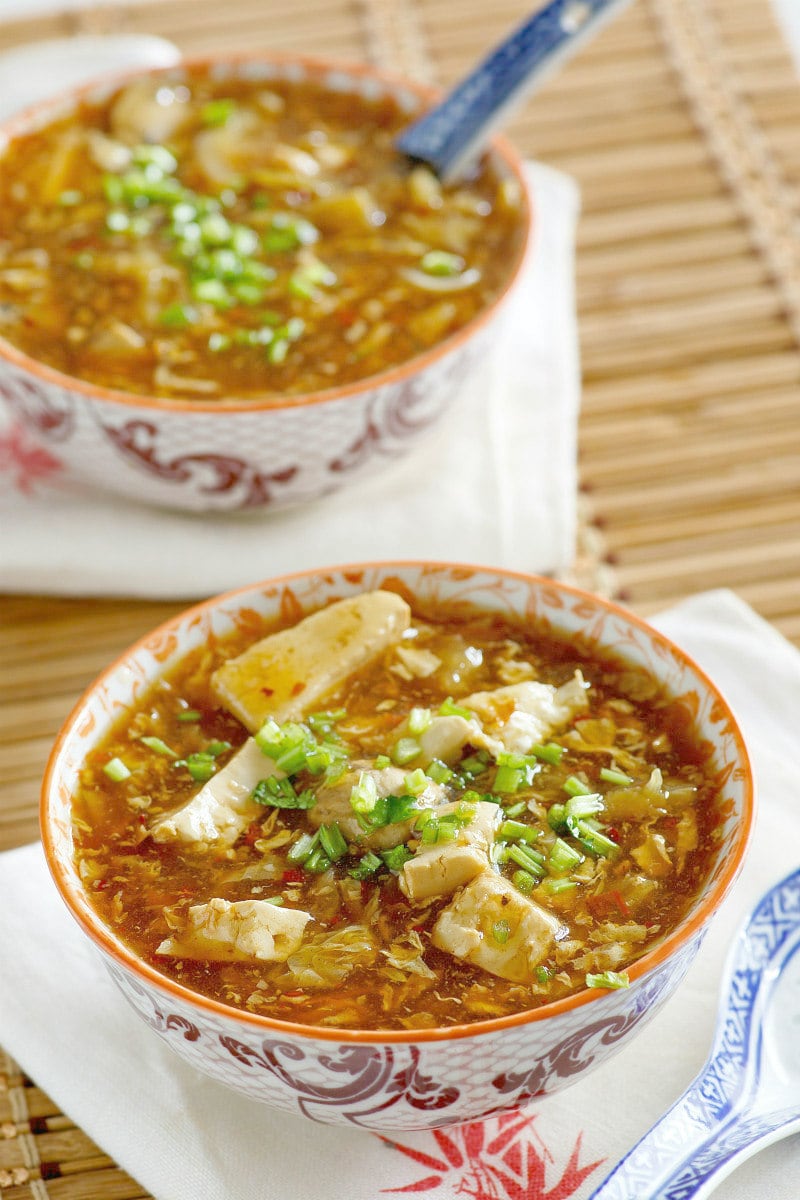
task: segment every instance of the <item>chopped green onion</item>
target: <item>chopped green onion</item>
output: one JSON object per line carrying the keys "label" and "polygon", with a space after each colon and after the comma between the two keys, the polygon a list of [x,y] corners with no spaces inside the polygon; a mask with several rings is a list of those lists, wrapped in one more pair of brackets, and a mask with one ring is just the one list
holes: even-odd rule
{"label": "chopped green onion", "polygon": [[565,748],[555,743],[549,743],[542,745],[538,744],[531,747],[531,754],[535,757],[552,765],[558,765],[565,752]]}
{"label": "chopped green onion", "polygon": [[576,776],[572,775],[566,779],[563,785],[563,789],[572,797],[591,794],[591,788]]}
{"label": "chopped green onion", "polygon": [[141,743],[158,754],[162,756],[174,759],[178,757],[177,753],[168,746],[161,738],[152,736],[144,736],[140,738]]}
{"label": "chopped green onion", "polygon": [[161,324],[172,328],[184,328],[195,324],[198,319],[197,310],[190,305],[176,303],[163,310],[159,318]]}
{"label": "chopped green onion", "polygon": [[231,749],[231,743],[224,740],[215,740],[211,742],[204,748],[205,752],[213,757],[217,757]]}
{"label": "chopped green onion", "polygon": [[425,772],[430,779],[439,784],[445,784],[453,777],[453,773],[452,769],[439,759],[433,759],[425,770]]}
{"label": "chopped green onion", "polygon": [[603,808],[602,796],[597,793],[582,793],[570,797],[564,806],[566,819],[573,818],[583,820],[602,812]]}
{"label": "chopped green onion", "polygon": [[527,870],[516,870],[512,877],[512,881],[517,888],[526,895],[531,893],[537,882],[537,878]]}
{"label": "chopped green onion", "polygon": [[290,848],[287,853],[287,861],[293,864],[304,863],[307,858],[317,846],[319,841],[319,832],[313,834],[307,833],[302,833],[298,839]]}
{"label": "chopped green onion", "polygon": [[538,982],[543,985],[544,985],[550,982],[553,976],[553,971],[549,968],[539,964],[536,968],[534,973]]}
{"label": "chopped green onion", "polygon": [[566,808],[564,804],[556,803],[549,808],[547,815],[548,823],[553,830],[557,832],[564,829],[566,824]]}
{"label": "chopped green onion", "polygon": [[374,777],[366,772],[362,771],[359,776],[358,782],[352,787],[350,797],[350,805],[357,814],[368,814],[372,812],[378,801],[377,786]]}
{"label": "chopped green onion", "polygon": [[584,861],[584,856],[560,838],[557,838],[551,848],[548,863],[550,870],[558,874],[567,874]]}
{"label": "chopped green onion", "polygon": [[461,274],[465,266],[465,260],[458,255],[439,250],[432,250],[423,255],[420,261],[420,267],[425,273],[435,276],[451,277]]}
{"label": "chopped green onion", "polygon": [[322,824],[319,830],[320,844],[328,858],[333,862],[337,861],[347,853],[347,844],[336,822],[329,825]]}
{"label": "chopped green onion", "polygon": [[316,801],[314,794],[310,789],[305,789],[299,792],[296,791],[289,779],[275,776],[269,776],[258,783],[251,793],[251,799],[261,805],[283,809],[309,809],[313,807]]}
{"label": "chopped green onion", "polygon": [[374,761],[374,765],[375,769],[382,770],[392,765],[391,760],[387,755],[378,755]]}
{"label": "chopped green onion", "polygon": [[283,906],[285,902],[283,897],[279,895],[269,897],[265,897],[264,902],[272,904],[276,906]]}
{"label": "chopped green onion", "polygon": [[177,718],[178,721],[184,723],[194,723],[199,721],[202,719],[202,715],[200,711],[195,709],[186,709],[178,713]]}
{"label": "chopped green onion", "polygon": [[521,841],[529,843],[535,842],[540,836],[539,831],[526,824],[513,820],[506,820],[501,824],[498,834],[499,840],[507,842],[510,841]]}
{"label": "chopped green onion", "polygon": [[201,118],[204,124],[211,127],[217,127],[225,125],[236,109],[236,102],[229,98],[220,98],[208,102],[201,108]]}
{"label": "chopped green onion", "polygon": [[505,854],[506,859],[513,861],[524,870],[541,879],[545,874],[544,866],[537,860],[544,857],[527,848],[515,843],[508,845]]}
{"label": "chopped green onion", "polygon": [[458,769],[463,773],[470,775],[479,775],[486,769],[488,761],[488,757],[483,751],[470,756],[461,761]]}
{"label": "chopped green onion", "polygon": [[421,752],[421,747],[419,743],[416,739],[408,737],[401,737],[392,748],[391,753],[392,760],[396,765],[401,766],[405,765],[417,757]]}
{"label": "chopped green onion", "polygon": [[318,712],[310,715],[307,719],[309,725],[316,734],[329,735],[338,721],[342,720],[346,715],[346,711],[343,707],[335,710]]}
{"label": "chopped green onion", "polygon": [[194,298],[200,302],[210,304],[219,309],[224,309],[232,307],[236,300],[221,279],[201,279],[192,284],[192,291]]}
{"label": "chopped green onion", "polygon": [[621,786],[632,784],[633,779],[623,772],[609,768],[602,768],[599,773],[601,779],[607,782]]}
{"label": "chopped green onion", "polygon": [[199,221],[201,238],[206,245],[213,246],[226,246],[232,238],[233,231],[230,223],[225,216],[218,212],[210,212]]}
{"label": "chopped green onion", "polygon": [[512,805],[505,807],[504,811],[507,817],[515,818],[527,810],[527,801],[523,800]]}
{"label": "chopped green onion", "polygon": [[378,798],[373,809],[367,813],[358,813],[359,824],[366,830],[372,830],[389,825],[407,821],[419,811],[416,802],[416,797],[412,795],[388,795]]}
{"label": "chopped green onion", "polygon": [[518,791],[526,782],[524,769],[501,764],[497,769],[492,786],[495,791],[502,794],[512,794]]}
{"label": "chopped green onion", "polygon": [[132,160],[136,165],[141,167],[154,166],[163,174],[172,174],[178,169],[178,160],[165,146],[158,144],[140,144],[133,149]]}
{"label": "chopped green onion", "polygon": [[307,858],[303,864],[305,869],[313,873],[323,873],[331,867],[331,861],[324,852],[321,846],[318,845]]}
{"label": "chopped green onion", "polygon": [[397,872],[401,871],[404,864],[415,856],[405,845],[401,844],[393,848],[381,852],[381,858],[387,867],[391,870]]}
{"label": "chopped green onion", "polygon": [[467,720],[474,719],[475,715],[470,709],[456,704],[451,697],[447,697],[440,705],[438,711],[440,715],[445,715],[460,716]]}
{"label": "chopped green onion", "polygon": [[548,878],[543,881],[542,888],[550,894],[555,895],[568,891],[574,890],[578,885],[576,880],[565,878]]}
{"label": "chopped green onion", "polygon": [[131,776],[131,771],[119,757],[113,757],[103,768],[104,774],[110,779],[115,782],[120,782]]}
{"label": "chopped green onion", "polygon": [[432,719],[432,715],[429,708],[416,706],[411,709],[407,719],[407,730],[410,735],[417,737],[425,731],[430,726]]}
{"label": "chopped green onion", "polygon": [[570,832],[583,846],[599,857],[607,857],[616,852],[619,848],[617,844],[599,830],[590,825],[587,821],[569,816],[566,821]]}
{"label": "chopped green onion", "polygon": [[270,343],[267,352],[267,360],[274,365],[281,365],[285,360],[289,350],[289,341],[284,338],[277,338]]}
{"label": "chopped green onion", "polygon": [[184,760],[176,760],[174,766],[185,766],[193,779],[197,782],[205,782],[212,777],[216,770],[216,764],[213,756],[202,752],[197,752],[189,755]]}
{"label": "chopped green onion", "polygon": [[493,938],[498,944],[502,945],[506,943],[510,935],[511,929],[509,922],[503,918],[493,923],[492,930],[492,934]]}
{"label": "chopped green onion", "polygon": [[366,879],[373,875],[383,864],[383,860],[371,851],[362,856],[358,864],[347,872],[351,877],[361,880]]}
{"label": "chopped green onion", "polygon": [[630,986],[630,980],[627,972],[607,971],[595,974],[589,973],[586,974],[586,986],[592,988],[617,989],[626,988]]}
{"label": "chopped green onion", "polygon": [[427,774],[420,768],[418,768],[405,776],[404,784],[408,793],[413,796],[418,796],[422,794],[428,786],[429,780]]}

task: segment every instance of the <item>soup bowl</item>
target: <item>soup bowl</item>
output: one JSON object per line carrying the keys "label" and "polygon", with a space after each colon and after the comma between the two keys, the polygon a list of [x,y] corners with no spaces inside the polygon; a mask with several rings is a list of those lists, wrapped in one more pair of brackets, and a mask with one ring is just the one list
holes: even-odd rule
{"label": "soup bowl", "polygon": [[[158,1036],[197,1069],[253,1099],[318,1122],[350,1124],[383,1131],[436,1127],[485,1117],[557,1091],[601,1064],[628,1042],[671,996],[685,975],[711,921],[742,865],[754,816],[753,782],[747,753],[731,710],[712,682],[678,647],[633,615],[603,599],[548,579],[468,565],[400,562],[350,565],[277,578],[211,599],[168,621],[124,653],[87,691],[64,726],[53,749],[42,786],[41,829],[48,864],[63,901],[86,935],[94,942],[121,994]],[[590,987],[527,1011],[438,1028],[375,1030],[303,1025],[235,1009],[171,979],[138,956],[99,916],[87,897],[74,856],[73,805],[82,764],[122,714],[135,707],[161,675],[193,649],[238,629],[253,630],[255,617],[296,619],[333,601],[378,589],[393,590],[428,612],[482,613],[514,618],[563,639],[574,639],[654,681],[674,701],[708,759],[718,800],[719,821],[709,865],[698,892],[680,923],[628,968],[629,986],[610,991]]]}
{"label": "soup bowl", "polygon": [[[148,388],[92,382],[41,360],[14,343],[13,330],[0,324],[0,394],[13,414],[45,447],[69,478],[149,504],[193,511],[274,509],[313,500],[351,483],[409,451],[467,387],[479,387],[502,332],[506,302],[520,278],[532,230],[531,201],[519,159],[506,141],[495,139],[486,158],[498,180],[506,180],[516,195],[516,237],[494,291],[462,326],[444,327],[441,336],[405,359],[374,370],[366,377],[337,382],[336,355],[328,348],[330,375],[306,392],[265,382],[265,393],[237,397],[234,387],[211,400],[200,395],[145,394]],[[120,74],[59,95],[0,123],[0,159],[7,158],[21,139],[111,98],[121,86],[148,79],[178,89],[199,72],[214,80],[252,83],[255,87],[315,85],[323,97],[347,95],[367,104],[390,99],[410,120],[431,103],[433,92],[366,66],[260,54],[256,56],[199,60],[155,71]],[[209,335],[208,358],[220,360],[219,348],[252,329],[234,326],[240,312],[250,320],[255,302],[251,281],[246,299],[219,298],[220,281],[212,280],[202,303],[222,309],[231,299],[233,330]],[[431,290],[448,290],[448,262],[439,257],[430,267]],[[128,326],[127,339],[139,340],[145,352],[158,343],[158,330]],[[339,347],[346,349],[356,321],[343,310]],[[170,322],[185,319],[187,306],[171,305]],[[82,332],[53,327],[50,337],[62,340]],[[81,193],[67,190],[58,199],[69,207]],[[82,251],[87,277],[92,276],[91,253]],[[256,333],[272,338],[268,324]],[[113,213],[123,223],[131,214]],[[379,226],[382,213],[369,216]],[[369,298],[381,303],[382,293]]]}

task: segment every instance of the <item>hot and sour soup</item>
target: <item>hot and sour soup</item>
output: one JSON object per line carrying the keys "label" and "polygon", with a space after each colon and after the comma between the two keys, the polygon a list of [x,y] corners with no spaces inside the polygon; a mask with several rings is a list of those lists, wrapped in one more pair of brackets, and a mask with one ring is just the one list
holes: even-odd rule
{"label": "hot and sour soup", "polygon": [[485,161],[460,185],[442,186],[431,172],[394,152],[393,140],[410,116],[390,94],[371,98],[314,81],[254,80],[232,72],[225,79],[200,70],[135,79],[102,102],[84,102],[74,113],[13,139],[0,162],[0,335],[32,357],[74,377],[115,390],[161,397],[217,401],[228,397],[259,399],[320,391],[376,375],[429,349],[465,326],[503,291],[517,263],[523,240],[525,204],[517,179]]}
{"label": "hot and sour soup", "polygon": [[163,974],[224,1004],[292,1022],[366,1029],[438,1028],[524,1011],[588,987],[626,987],[627,968],[682,920],[707,876],[720,822],[712,770],[681,709],[642,674],[498,614],[412,612],[400,597],[381,590],[333,605],[282,631],[266,626],[196,650],[165,677],[89,756],[74,805],[75,855],[87,894],[103,921],[142,959]]}

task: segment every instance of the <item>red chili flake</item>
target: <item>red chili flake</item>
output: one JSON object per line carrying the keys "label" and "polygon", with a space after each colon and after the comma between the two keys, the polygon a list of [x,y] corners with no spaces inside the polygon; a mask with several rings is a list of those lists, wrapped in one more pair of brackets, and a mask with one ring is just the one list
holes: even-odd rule
{"label": "red chili flake", "polygon": [[104,879],[95,881],[94,885],[94,889],[98,891],[103,891],[107,889],[111,881]]}
{"label": "red chili flake", "polygon": [[138,818],[138,822],[141,826],[145,826],[147,823],[147,819],[144,814],[139,814]]}
{"label": "red chili flake", "polygon": [[283,998],[292,998],[301,997],[305,995],[305,990],[301,988],[297,988],[283,993]]}
{"label": "red chili flake", "polygon": [[282,883],[299,883],[303,882],[304,874],[301,868],[297,867],[286,868],[282,875]]}
{"label": "red chili flake", "polygon": [[609,826],[607,829],[607,833],[610,838],[614,841],[618,843],[621,841],[621,836],[619,830],[613,826]]}
{"label": "red chili flake", "polygon": [[246,832],[244,839],[247,845],[253,846],[261,835],[261,826],[259,822],[255,821],[250,824]]}
{"label": "red chili flake", "polygon": [[302,681],[297,681],[293,686],[291,690],[291,695],[296,696],[300,695],[306,688],[306,683]]}
{"label": "red chili flake", "polygon": [[274,693],[274,689],[267,686],[261,686],[260,691],[267,697],[271,697]]}
{"label": "red chili flake", "polygon": [[665,828],[671,829],[675,829],[678,825],[678,821],[676,817],[672,816],[669,816],[663,819],[662,823]]}

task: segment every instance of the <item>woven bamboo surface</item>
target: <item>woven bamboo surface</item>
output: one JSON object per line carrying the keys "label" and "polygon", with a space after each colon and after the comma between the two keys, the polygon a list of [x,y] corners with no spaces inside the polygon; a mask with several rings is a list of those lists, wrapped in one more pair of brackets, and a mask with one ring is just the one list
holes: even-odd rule
{"label": "woven bamboo surface", "polygon": [[[575,175],[584,193],[577,268],[585,397],[580,428],[582,499],[577,581],[623,600],[644,615],[700,589],[729,585],[795,642],[800,643],[800,242],[800,88],[766,0],[639,0],[523,109],[509,131],[523,151]],[[145,31],[167,35],[188,51],[265,47],[364,59],[446,86],[529,11],[524,0],[305,0],[297,6],[267,0],[164,0],[20,21],[0,26],[0,49],[35,39],[89,31]],[[161,603],[0,597],[0,850],[35,838],[38,783],[52,737],[80,691],[119,650],[180,606]],[[129,1200],[146,1196],[0,1051],[0,1191],[4,1200]]]}

